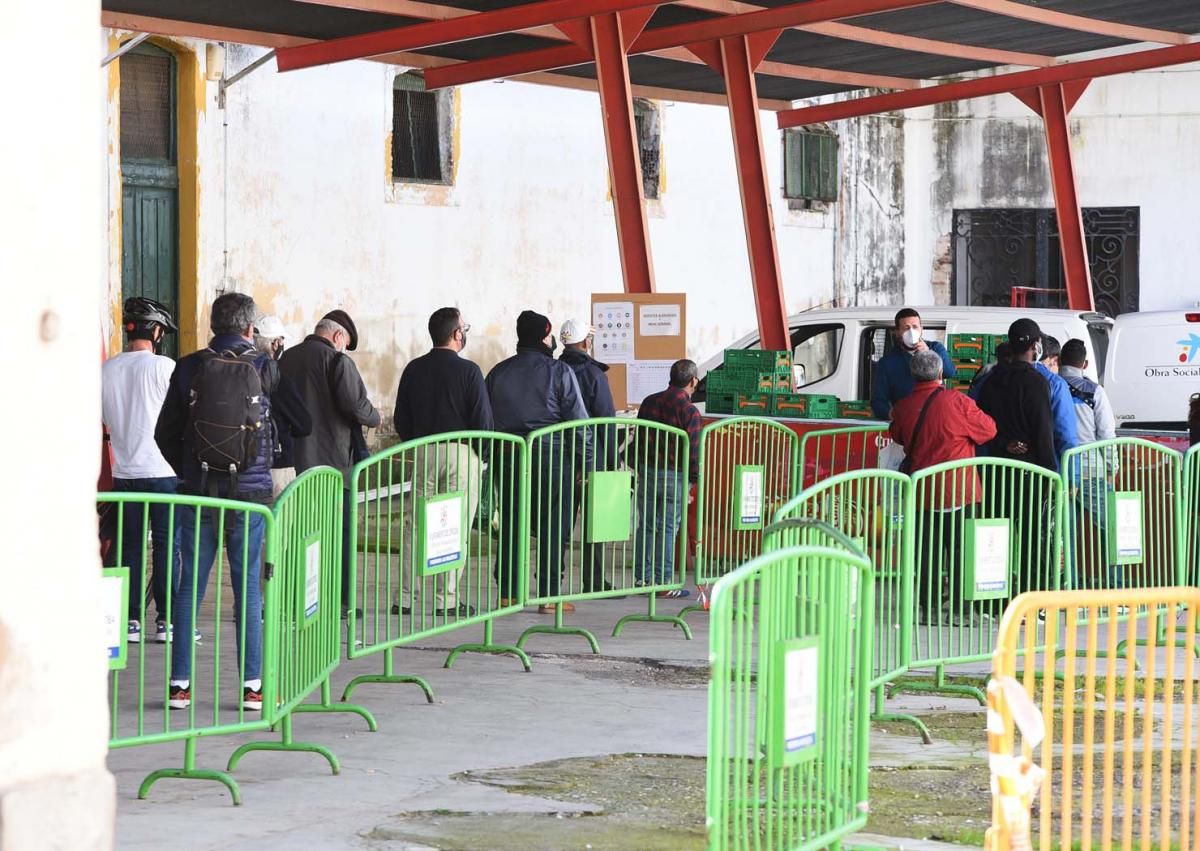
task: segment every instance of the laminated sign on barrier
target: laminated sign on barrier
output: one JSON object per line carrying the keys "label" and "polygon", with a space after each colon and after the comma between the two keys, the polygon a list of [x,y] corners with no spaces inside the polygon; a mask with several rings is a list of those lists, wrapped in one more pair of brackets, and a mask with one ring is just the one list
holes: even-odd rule
{"label": "laminated sign on barrier", "polygon": [[751,530],[762,529],[764,525],[764,486],[766,471],[765,465],[739,465],[735,467],[734,517],[734,530]]}
{"label": "laminated sign on barrier", "polygon": [[776,722],[772,737],[773,761],[776,766],[789,766],[810,760],[817,755],[820,696],[820,641],[817,636],[779,641],[775,647],[776,660],[773,667],[776,681],[773,685],[770,704],[776,708]]}
{"label": "laminated sign on barrier", "polygon": [[306,624],[318,613],[320,600],[320,584],[321,552],[320,537],[319,533],[313,535],[305,544],[304,616]]}
{"label": "laminated sign on barrier", "polygon": [[127,663],[127,613],[126,608],[129,584],[129,569],[125,567],[112,567],[102,569],[101,592],[103,619],[104,647],[106,647],[109,670],[123,670]]}
{"label": "laminated sign on barrier", "polygon": [[1142,492],[1132,491],[1110,493],[1108,497],[1108,515],[1111,519],[1109,537],[1110,563],[1125,565],[1142,563],[1144,555],[1144,544],[1142,523],[1143,511]]}
{"label": "laminated sign on barrier", "polygon": [[589,474],[587,497],[587,521],[585,525],[587,543],[598,543],[624,541],[631,536],[632,497],[633,479],[630,471],[594,471]]}
{"label": "laminated sign on barrier", "polygon": [[964,598],[971,601],[980,600],[1001,599],[1009,596],[1009,586],[1011,547],[1011,530],[1010,521],[1006,519],[974,519],[966,521],[966,548],[964,570]]}
{"label": "laminated sign on barrier", "polygon": [[442,573],[462,567],[466,559],[466,535],[467,527],[466,494],[460,490],[419,500],[420,506],[418,513],[418,538],[421,546],[420,573],[424,576]]}

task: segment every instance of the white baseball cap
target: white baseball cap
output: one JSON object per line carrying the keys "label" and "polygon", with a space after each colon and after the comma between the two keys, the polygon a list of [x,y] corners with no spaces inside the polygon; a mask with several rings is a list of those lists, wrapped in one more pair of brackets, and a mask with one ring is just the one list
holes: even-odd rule
{"label": "white baseball cap", "polygon": [[590,323],[585,320],[574,318],[565,321],[561,327],[560,332],[560,338],[564,345],[581,343],[594,333],[594,329]]}
{"label": "white baseball cap", "polygon": [[277,316],[273,315],[266,315],[258,318],[254,324],[255,334],[263,338],[271,340],[282,338],[286,341],[289,337],[283,324]]}

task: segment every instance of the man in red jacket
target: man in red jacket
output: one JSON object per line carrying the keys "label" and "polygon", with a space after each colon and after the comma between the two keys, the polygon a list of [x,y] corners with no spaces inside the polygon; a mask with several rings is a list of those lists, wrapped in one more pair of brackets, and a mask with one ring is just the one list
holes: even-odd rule
{"label": "man in red jacket", "polygon": [[[893,406],[890,433],[893,440],[906,449],[905,471],[910,473],[947,462],[974,458],[978,447],[996,436],[996,423],[963,393],[946,390],[942,384],[942,358],[932,351],[922,351],[912,356],[911,369],[915,384],[913,393]],[[974,515],[975,507],[983,498],[980,479],[975,469],[961,469],[925,481],[916,539],[919,569],[914,592],[921,615],[918,622],[933,623],[942,620],[935,612],[958,602],[962,587],[961,552],[966,520]]]}

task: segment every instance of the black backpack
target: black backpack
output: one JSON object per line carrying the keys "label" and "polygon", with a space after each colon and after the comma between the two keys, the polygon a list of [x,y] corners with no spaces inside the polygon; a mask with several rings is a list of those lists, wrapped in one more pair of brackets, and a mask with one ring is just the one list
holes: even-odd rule
{"label": "black backpack", "polygon": [[191,437],[194,452],[204,477],[210,471],[237,476],[260,458],[264,437],[268,448],[273,446],[271,416],[259,364],[263,356],[252,350],[240,355],[230,351],[217,352],[209,348],[200,361],[190,387],[187,432]]}

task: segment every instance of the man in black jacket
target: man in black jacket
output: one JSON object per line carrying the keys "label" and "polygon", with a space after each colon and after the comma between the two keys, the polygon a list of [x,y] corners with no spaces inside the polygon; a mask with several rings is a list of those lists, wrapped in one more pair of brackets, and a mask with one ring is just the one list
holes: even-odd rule
{"label": "man in black jacket", "polygon": [[[560,337],[565,350],[558,360],[569,365],[575,374],[584,406],[590,418],[614,417],[616,412],[607,376],[609,366],[594,359],[591,354],[595,331],[589,323],[579,319],[568,319],[560,328]],[[584,592],[613,591],[613,587],[604,577],[605,554],[603,544],[588,544],[585,530],[582,552],[582,586]],[[593,428],[594,454],[594,470],[599,471],[617,470],[619,433],[615,424]],[[577,514],[583,503],[584,477],[577,478],[574,488],[573,507]]]}
{"label": "man in black jacket", "polygon": [[342,471],[345,483],[343,518],[342,607],[345,614],[350,605],[349,580],[352,556],[350,538],[355,518],[351,471],[356,461],[352,431],[362,427],[373,428],[380,426],[381,416],[369,400],[365,386],[353,361],[344,352],[357,349],[358,335],[354,322],[343,309],[329,311],[318,323],[314,332],[298,345],[285,352],[279,364],[280,369],[306,407],[312,419],[312,434],[294,441],[295,466],[298,474],[314,466],[327,465]]}
{"label": "man in black jacket", "polygon": [[[409,362],[402,373],[397,392],[394,423],[399,439],[406,441],[455,432],[493,430],[492,412],[480,367],[459,355],[466,346],[470,328],[457,308],[445,307],[433,312],[427,325],[433,346],[430,352]],[[468,527],[476,514],[481,494],[481,441],[466,439],[418,446],[411,454],[412,474],[411,506],[404,514],[403,551],[400,580],[401,604],[393,608],[393,613],[411,614],[412,602],[421,594],[425,572],[412,563],[413,511],[422,511],[425,499],[459,491],[466,495]],[[476,608],[458,600],[458,581],[462,568],[440,572],[435,590],[435,615],[474,616]]]}

